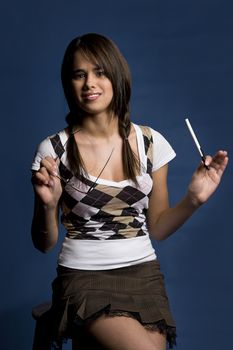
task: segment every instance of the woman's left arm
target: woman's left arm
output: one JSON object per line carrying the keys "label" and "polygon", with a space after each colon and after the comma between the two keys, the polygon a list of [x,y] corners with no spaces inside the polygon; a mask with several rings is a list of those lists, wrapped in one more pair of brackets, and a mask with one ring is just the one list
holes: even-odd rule
{"label": "woman's left arm", "polygon": [[149,231],[152,236],[153,237],[158,240],[162,240],[166,238],[184,224],[187,219],[205,202],[207,201],[217,188],[221,180],[223,174],[228,162],[227,151],[218,151],[213,157],[207,156],[204,164],[209,167],[209,170],[202,164],[197,168],[193,175],[186,194],[182,200],[178,204],[171,208],[169,206],[167,186],[167,172],[168,166],[166,165],[152,173],[153,179],[153,188],[149,203],[148,214],[147,218]]}

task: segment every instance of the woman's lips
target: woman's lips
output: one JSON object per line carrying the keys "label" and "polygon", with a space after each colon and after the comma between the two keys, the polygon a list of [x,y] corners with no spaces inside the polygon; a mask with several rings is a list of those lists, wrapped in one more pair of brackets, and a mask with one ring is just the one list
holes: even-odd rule
{"label": "woman's lips", "polygon": [[91,94],[87,94],[82,96],[84,100],[92,101],[98,99],[98,98],[100,95],[100,93],[89,93]]}

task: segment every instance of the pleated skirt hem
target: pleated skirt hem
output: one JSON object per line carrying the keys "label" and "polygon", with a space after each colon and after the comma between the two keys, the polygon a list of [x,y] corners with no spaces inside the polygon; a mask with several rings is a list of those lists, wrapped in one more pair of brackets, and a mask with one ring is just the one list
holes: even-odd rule
{"label": "pleated skirt hem", "polygon": [[106,315],[107,317],[122,316],[131,317],[137,320],[147,329],[165,334],[171,349],[176,343],[176,327],[170,310],[169,303],[164,284],[164,279],[158,261],[152,261],[137,265],[118,269],[99,271],[88,271],[71,269],[62,266],[58,266],[57,275],[52,285],[53,289],[53,303],[50,311],[53,322],[53,333],[55,338],[58,343],[67,337],[72,337],[73,334],[95,320],[102,315]]}

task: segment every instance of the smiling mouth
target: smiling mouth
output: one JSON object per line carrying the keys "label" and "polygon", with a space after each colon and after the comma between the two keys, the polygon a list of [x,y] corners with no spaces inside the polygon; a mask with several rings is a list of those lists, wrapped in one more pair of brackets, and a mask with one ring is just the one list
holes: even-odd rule
{"label": "smiling mouth", "polygon": [[100,93],[93,93],[91,94],[83,95],[83,99],[85,100],[92,101],[97,99],[100,95]]}

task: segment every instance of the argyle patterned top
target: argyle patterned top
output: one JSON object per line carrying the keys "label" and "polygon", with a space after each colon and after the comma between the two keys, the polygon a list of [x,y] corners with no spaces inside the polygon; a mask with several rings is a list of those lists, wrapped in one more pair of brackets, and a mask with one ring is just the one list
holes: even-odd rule
{"label": "argyle patterned top", "polygon": [[[116,182],[96,178],[90,175],[87,177],[82,176],[81,179],[77,179],[70,171],[66,152],[66,146],[68,137],[65,130],[49,137],[39,145],[32,167],[33,170],[38,170],[42,158],[48,155],[60,158],[59,169],[60,176],[63,180],[63,192],[61,200],[62,215],[61,220],[67,231],[67,237],[74,239],[102,240],[111,239],[121,239],[142,236],[147,234],[146,219],[146,212],[148,208],[149,197],[152,187],[151,172],[172,159],[175,155],[175,153],[167,141],[159,133],[148,127],[133,124],[136,131],[141,167],[141,174],[137,176],[138,186],[132,180],[127,180]],[[159,154],[159,159],[155,158],[156,153]]]}
{"label": "argyle patterned top", "polygon": [[[45,156],[60,157],[59,171],[63,186],[63,191],[60,203],[62,211],[61,221],[67,231],[59,257],[59,264],[73,268],[96,269],[119,267],[150,260],[155,258],[154,250],[151,244],[147,227],[146,218],[150,194],[153,186],[152,173],[175,157],[175,153],[170,145],[163,136],[156,131],[148,127],[133,124],[136,132],[141,169],[140,173],[137,177],[137,185],[131,180],[125,180],[116,182],[94,177],[89,174],[78,179],[70,171],[66,150],[68,136],[64,130],[47,138],[39,145],[31,169],[37,171],[40,167],[40,162]],[[127,257],[121,254],[125,250]],[[119,244],[124,239],[124,246]],[[100,246],[100,242],[107,243]],[[92,263],[88,266],[88,259]]]}
{"label": "argyle patterned top", "polygon": [[[84,176],[79,180],[69,171],[64,156],[65,150],[58,134],[50,139],[55,152],[60,159],[59,171],[62,178],[65,178],[68,183],[65,183],[61,203],[63,213],[61,221],[67,230],[67,237],[74,239],[102,239],[121,239],[141,236],[147,234],[145,219],[148,206],[148,198],[152,188],[151,169],[152,171],[152,145],[153,139],[149,128],[141,127],[143,132],[144,146],[144,151],[147,158],[146,167],[141,175],[137,177],[138,182],[138,186],[132,181],[124,181],[113,183],[106,181],[106,184],[96,182],[91,178],[85,178]],[[128,183],[123,187],[124,182]]]}

